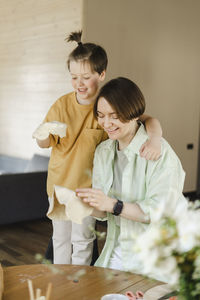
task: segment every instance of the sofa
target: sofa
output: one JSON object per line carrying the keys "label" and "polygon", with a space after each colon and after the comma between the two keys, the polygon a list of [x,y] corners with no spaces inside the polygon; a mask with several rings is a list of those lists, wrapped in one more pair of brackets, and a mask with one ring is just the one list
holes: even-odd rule
{"label": "sofa", "polygon": [[46,191],[46,182],[49,157],[36,154],[29,160],[5,155],[0,155],[0,225],[5,224],[9,224],[23,221],[39,219],[45,217],[48,207],[48,199]]}

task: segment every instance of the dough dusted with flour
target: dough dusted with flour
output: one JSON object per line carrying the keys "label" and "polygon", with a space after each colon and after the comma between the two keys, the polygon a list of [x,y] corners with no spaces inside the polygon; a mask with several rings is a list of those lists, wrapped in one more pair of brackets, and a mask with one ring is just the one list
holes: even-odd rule
{"label": "dough dusted with flour", "polygon": [[56,121],[51,121],[53,122],[48,122],[40,124],[36,130],[35,130],[33,134],[33,138],[39,139],[40,140],[44,140],[48,138],[49,134],[57,135],[62,138],[66,136],[66,132],[67,126],[65,123],[63,123]]}
{"label": "dough dusted with flour", "polygon": [[86,217],[92,214],[93,208],[83,202],[80,198],[76,196],[75,192],[64,187],[59,186],[55,185],[54,188],[54,195],[50,203],[50,206],[47,215],[50,219],[69,220],[73,222],[78,224],[82,224],[82,220]]}

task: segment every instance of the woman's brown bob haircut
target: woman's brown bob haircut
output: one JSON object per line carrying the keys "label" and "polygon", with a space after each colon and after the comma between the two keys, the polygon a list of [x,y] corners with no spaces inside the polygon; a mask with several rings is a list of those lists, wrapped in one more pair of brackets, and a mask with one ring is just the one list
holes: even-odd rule
{"label": "woman's brown bob haircut", "polygon": [[108,61],[106,51],[100,46],[93,43],[82,43],[81,41],[82,31],[77,31],[79,32],[73,32],[66,38],[67,42],[73,41],[77,41],[78,45],[69,55],[67,63],[69,71],[70,71],[70,62],[72,61],[76,61],[88,62],[90,65],[92,71],[101,74],[105,69],[106,71]]}
{"label": "woman's brown bob haircut", "polygon": [[143,95],[138,86],[132,81],[126,78],[120,77],[119,78],[113,79],[106,83],[100,90],[94,105],[94,109],[93,110],[95,118],[98,118],[98,109],[97,111],[98,102],[101,97],[105,98],[107,102],[111,105],[118,115],[120,120],[123,122],[127,122],[133,119],[138,117],[144,113],[145,109],[145,100]]}

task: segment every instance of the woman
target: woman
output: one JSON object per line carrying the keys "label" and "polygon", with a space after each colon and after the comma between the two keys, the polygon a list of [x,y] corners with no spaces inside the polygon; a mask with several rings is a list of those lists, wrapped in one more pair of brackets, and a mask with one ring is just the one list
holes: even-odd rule
{"label": "woman", "polygon": [[[76,189],[77,195],[94,208],[93,213],[94,216],[108,220],[108,231],[105,245],[103,250],[95,265],[98,266],[129,271],[142,274],[142,262],[139,261],[137,252],[134,248],[134,238],[146,229],[151,220],[151,215],[157,204],[161,201],[165,201],[169,196],[171,188],[176,189],[181,195],[183,187],[185,175],[180,162],[178,158],[168,143],[162,138],[162,156],[156,161],[147,161],[139,155],[139,150],[141,146],[148,138],[147,134],[143,125],[138,122],[138,118],[144,113],[145,107],[145,101],[142,93],[135,83],[128,79],[124,78],[118,78],[110,81],[102,87],[99,93],[94,106],[94,114],[99,123],[108,134],[109,139],[101,143],[97,148],[95,153],[93,175],[93,188],[83,189]],[[152,277],[159,279],[158,274],[152,274]]]}

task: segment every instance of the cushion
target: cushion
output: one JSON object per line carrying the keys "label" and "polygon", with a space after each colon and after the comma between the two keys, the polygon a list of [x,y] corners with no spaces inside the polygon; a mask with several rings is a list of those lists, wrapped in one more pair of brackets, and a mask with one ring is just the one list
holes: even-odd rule
{"label": "cushion", "polygon": [[32,158],[27,165],[27,166],[24,171],[25,172],[30,172],[47,171],[48,169],[49,157],[47,156],[40,155],[38,154],[34,154]]}
{"label": "cushion", "polygon": [[1,174],[14,173],[23,173],[27,165],[29,160],[17,157],[10,156],[1,154],[0,157],[0,168]]}

